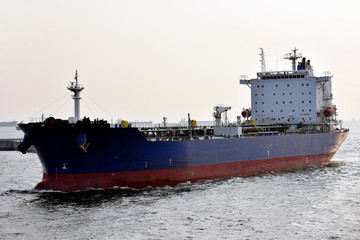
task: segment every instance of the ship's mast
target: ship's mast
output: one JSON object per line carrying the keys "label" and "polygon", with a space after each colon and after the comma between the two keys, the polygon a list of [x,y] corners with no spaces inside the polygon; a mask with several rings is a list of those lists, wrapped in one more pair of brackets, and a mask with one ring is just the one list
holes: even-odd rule
{"label": "ship's mast", "polygon": [[78,84],[78,73],[76,69],[75,77],[74,79],[76,80],[74,84],[74,82],[70,82],[70,84],[67,88],[75,94],[71,96],[74,100],[74,117],[72,120],[73,123],[76,123],[80,118],[80,102],[81,96],[80,98],[80,93],[84,88],[84,87]]}
{"label": "ship's mast", "polygon": [[296,60],[300,58],[302,58],[302,54],[301,53],[297,53],[297,50],[295,46],[294,50],[291,51],[294,53],[287,53],[284,57],[284,59],[287,59],[291,61],[292,63],[292,70],[295,71],[296,69]]}

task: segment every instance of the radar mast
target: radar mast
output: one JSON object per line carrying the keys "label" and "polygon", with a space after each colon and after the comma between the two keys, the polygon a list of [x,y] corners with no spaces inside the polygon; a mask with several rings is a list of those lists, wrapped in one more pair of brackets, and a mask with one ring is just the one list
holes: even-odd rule
{"label": "radar mast", "polygon": [[74,123],[76,123],[80,118],[80,102],[81,96],[80,98],[80,93],[84,88],[83,86],[78,84],[78,73],[76,69],[75,78],[75,84],[74,82],[70,82],[69,86],[66,88],[74,93],[75,94],[71,96],[74,100],[74,116],[73,118],[69,118],[69,122]]}
{"label": "radar mast", "polygon": [[292,53],[287,53],[284,57],[284,59],[287,59],[291,61],[292,63],[292,70],[295,71],[296,69],[296,60],[300,58],[302,58],[302,54],[301,53],[297,53],[297,51],[296,46],[293,51],[292,49]]}

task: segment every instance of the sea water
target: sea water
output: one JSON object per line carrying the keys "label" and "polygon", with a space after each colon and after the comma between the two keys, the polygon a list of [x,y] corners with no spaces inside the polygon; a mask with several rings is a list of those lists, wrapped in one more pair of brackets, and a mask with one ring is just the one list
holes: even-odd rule
{"label": "sea water", "polygon": [[[328,166],[312,167],[302,170],[246,177],[237,177],[201,182],[193,184],[185,183],[174,187],[148,188],[141,190],[118,188],[107,190],[94,190],[71,193],[32,190],[34,186],[42,179],[42,168],[37,155],[33,153],[22,154],[16,151],[0,151],[0,239],[287,239],[360,239],[360,122],[346,122],[345,126],[350,128],[350,134]],[[19,131],[0,128],[1,136],[19,138]]]}

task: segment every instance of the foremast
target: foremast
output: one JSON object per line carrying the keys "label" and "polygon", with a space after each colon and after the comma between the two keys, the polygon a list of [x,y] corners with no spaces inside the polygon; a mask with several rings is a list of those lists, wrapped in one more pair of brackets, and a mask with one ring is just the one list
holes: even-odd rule
{"label": "foremast", "polygon": [[69,86],[66,88],[74,93],[75,94],[71,96],[74,100],[74,117],[69,117],[69,122],[72,123],[76,123],[80,118],[80,102],[81,96],[80,98],[80,93],[84,88],[82,85],[78,84],[78,73],[76,69],[75,78],[75,82],[70,82]]}

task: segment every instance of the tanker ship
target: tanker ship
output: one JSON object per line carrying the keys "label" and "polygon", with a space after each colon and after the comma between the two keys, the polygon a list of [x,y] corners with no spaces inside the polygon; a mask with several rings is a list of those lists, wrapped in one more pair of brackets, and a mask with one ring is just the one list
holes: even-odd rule
{"label": "tanker ship", "polygon": [[180,126],[170,126],[164,121],[162,125],[137,127],[123,120],[118,124],[111,124],[104,120],[80,118],[80,92],[85,88],[78,83],[78,76],[76,71],[75,80],[68,85],[68,90],[73,92],[75,115],[65,120],[50,118],[40,122],[18,123],[25,136],[18,147],[23,154],[33,144],[43,167],[43,180],[36,185],[36,189],[56,190],[68,192],[89,189],[103,189],[117,187],[125,187],[141,189],[146,187],[173,186],[180,183],[236,176],[242,176],[292,170],[328,164],[348,134],[348,129],[343,128],[342,121],[337,119],[337,108],[332,102],[331,75],[315,76],[310,61],[305,59],[296,48],[283,57],[292,62],[292,70],[266,71],[263,52],[261,48],[261,71],[252,79],[240,76],[240,84],[248,86],[251,90],[251,108],[244,109],[236,122],[230,122],[227,117],[227,113],[232,107],[223,105],[215,106],[213,114],[214,122],[211,126],[197,126],[196,121],[191,119],[189,113],[187,124]]}

